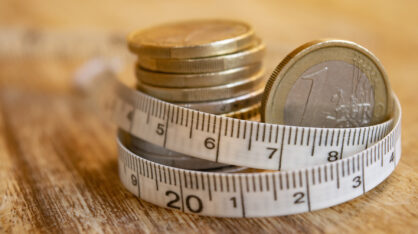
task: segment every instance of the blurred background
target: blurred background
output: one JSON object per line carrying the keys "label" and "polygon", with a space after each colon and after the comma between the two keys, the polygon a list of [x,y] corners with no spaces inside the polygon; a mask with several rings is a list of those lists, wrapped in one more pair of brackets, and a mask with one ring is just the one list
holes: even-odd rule
{"label": "blurred background", "polygon": [[[416,231],[417,197],[416,189],[418,156],[418,114],[416,110],[418,78],[418,0],[294,0],[290,1],[274,0],[208,0],[204,1],[188,0],[154,1],[118,0],[0,0],[0,195],[0,231],[47,230],[54,232],[62,230],[93,230],[97,232],[141,228],[150,232],[165,230],[221,231],[228,230],[254,232],[263,227],[292,232],[327,231],[369,231],[373,229],[385,232],[401,233],[403,227]],[[352,202],[318,212],[279,218],[247,220],[202,218],[175,213],[165,210],[137,200],[121,186],[118,178],[114,129],[104,127],[103,123],[74,96],[74,72],[88,60],[100,57],[117,58],[124,63],[123,79],[134,78],[133,66],[134,56],[129,53],[126,44],[126,35],[132,31],[166,22],[199,18],[225,18],[242,20],[250,23],[266,45],[265,62],[268,76],[275,66],[291,51],[307,41],[327,37],[351,40],[369,49],[379,58],[386,69],[393,89],[399,96],[403,109],[403,140],[402,161],[392,177],[383,185]]]}
{"label": "blurred background", "polygon": [[[243,20],[253,25],[257,33],[265,42],[267,46],[266,64],[269,72],[289,52],[298,46],[310,40],[327,37],[346,39],[359,43],[376,54],[386,68],[391,80],[410,79],[414,64],[405,61],[418,61],[418,31],[416,27],[418,2],[413,0],[394,1],[390,0],[383,2],[378,0],[362,1],[339,0],[287,1],[261,1],[251,0],[229,1],[196,1],[186,0],[164,1],[113,1],[109,0],[69,1],[56,0],[46,1],[30,1],[0,0],[0,81],[2,87],[16,85],[32,89],[41,89],[64,90],[70,87],[72,71],[88,58],[100,56],[122,56],[130,61],[125,39],[129,32],[161,23],[184,19],[207,18],[227,18]],[[401,82],[392,82],[395,90]],[[126,75],[132,75],[131,69]]]}

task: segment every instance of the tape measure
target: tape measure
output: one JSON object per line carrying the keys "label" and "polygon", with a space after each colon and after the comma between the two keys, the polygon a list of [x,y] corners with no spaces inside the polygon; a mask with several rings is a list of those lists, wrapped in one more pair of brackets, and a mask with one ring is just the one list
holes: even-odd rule
{"label": "tape measure", "polygon": [[287,215],[321,209],[345,202],[363,194],[376,186],[389,176],[399,162],[401,154],[401,115],[399,101],[395,98],[395,112],[390,120],[374,126],[353,128],[320,128],[289,126],[241,120],[191,110],[162,101],[130,88],[113,78],[108,78],[95,85],[94,97],[107,115],[111,116],[119,128],[143,140],[174,151],[199,158],[222,163],[264,169],[281,170],[277,172],[245,173],[226,173],[194,171],[170,167],[147,160],[133,153],[126,147],[120,132],[118,136],[119,164],[119,175],[125,187],[140,198],[159,206],[196,214],[221,217],[257,217]]}
{"label": "tape measure", "polygon": [[[401,154],[401,110],[399,102],[395,97],[395,111],[391,119],[383,123],[368,127],[341,129],[317,128],[289,126],[234,119],[196,111],[167,103],[130,88],[111,77],[104,76],[88,85],[95,103],[109,116],[113,119],[119,128],[141,139],[177,152],[212,161],[246,167],[281,170],[277,172],[242,173],[201,172],[170,167],[147,160],[129,151],[124,144],[122,134],[118,133],[119,169],[120,179],[126,188],[141,199],[163,207],[195,214],[222,217],[258,217],[287,215],[316,210],[339,204],[357,197],[374,188],[390,175],[400,160]],[[33,55],[38,57],[67,55],[71,57],[102,54],[125,54],[125,45],[118,35],[89,35],[86,39],[83,32],[74,36],[74,32],[61,34],[10,28],[2,31],[0,41],[4,42],[0,48],[0,56],[18,58]],[[104,70],[99,61],[96,66]]]}

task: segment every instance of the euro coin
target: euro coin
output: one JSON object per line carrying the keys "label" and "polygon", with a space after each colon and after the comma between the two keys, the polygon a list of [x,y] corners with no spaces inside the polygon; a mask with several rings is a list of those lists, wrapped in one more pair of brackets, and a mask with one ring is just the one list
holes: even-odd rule
{"label": "euro coin", "polygon": [[200,87],[215,86],[232,82],[239,80],[245,79],[254,75],[259,72],[262,66],[261,63],[256,63],[248,66],[240,67],[218,72],[202,73],[191,74],[185,73],[180,74],[170,73],[155,72],[144,69],[139,66],[136,67],[136,76],[142,83],[154,86],[165,87],[170,88],[193,88]]}
{"label": "euro coin", "polygon": [[260,63],[264,54],[265,47],[261,40],[257,38],[257,44],[248,49],[239,51],[235,53],[220,56],[200,58],[184,59],[162,59],[138,56],[138,64],[142,67],[149,70],[170,73],[201,73],[216,72],[249,65],[256,63]]}
{"label": "euro coin", "polygon": [[206,87],[198,88],[167,88],[152,86],[140,83],[137,84],[138,89],[143,91],[148,94],[160,99],[170,102],[193,102],[206,101],[226,99],[235,97],[240,96],[253,91],[260,89],[261,86],[264,85],[264,70],[260,70],[256,75],[247,79],[225,84],[223,85]]}
{"label": "euro coin", "polygon": [[174,103],[177,105],[191,109],[214,114],[218,114],[231,113],[236,112],[240,110],[257,104],[261,102],[261,97],[264,91],[263,87],[259,89],[240,96],[231,98],[212,101],[191,102],[183,103]]}
{"label": "euro coin", "polygon": [[333,128],[366,126],[383,122],[389,118],[392,108],[392,100],[391,91],[387,76],[382,65],[376,57],[366,49],[352,42],[340,40],[318,40],[303,45],[292,52],[279,64],[267,82],[262,101],[262,121],[269,123],[274,123],[298,126],[323,127]]}
{"label": "euro coin", "polygon": [[242,50],[251,46],[254,41],[254,32],[251,26],[243,22],[230,20],[193,20],[174,23],[165,24],[144,30],[135,32],[128,36],[128,45],[131,51],[142,57],[163,58],[189,58],[208,57],[232,53]]}

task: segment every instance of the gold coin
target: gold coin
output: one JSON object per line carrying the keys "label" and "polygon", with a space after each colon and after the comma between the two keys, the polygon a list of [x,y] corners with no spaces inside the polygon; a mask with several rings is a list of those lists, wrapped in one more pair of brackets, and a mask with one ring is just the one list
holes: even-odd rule
{"label": "gold coin", "polygon": [[233,113],[245,108],[254,105],[261,102],[261,97],[264,91],[264,87],[261,87],[260,89],[232,98],[210,101],[193,102],[181,103],[178,102],[174,104],[184,107],[209,113],[216,114]]}
{"label": "gold coin", "polygon": [[243,22],[230,20],[194,20],[165,24],[133,33],[128,36],[128,44],[131,51],[143,57],[164,58],[192,58],[216,56],[235,52],[249,47],[253,44],[254,38],[254,32],[250,25]]}
{"label": "gold coin", "polygon": [[241,80],[234,82],[222,85],[199,88],[166,88],[147,85],[142,83],[138,82],[138,89],[155,97],[169,102],[196,102],[218,100],[232,98],[253,92],[259,89],[264,83],[264,70],[260,70],[257,74],[247,79]]}
{"label": "gold coin", "polygon": [[189,74],[187,73],[182,74],[172,73],[166,73],[150,71],[142,68],[139,66],[136,67],[136,76],[142,83],[155,86],[171,88],[191,88],[213,86],[221,85],[239,80],[245,79],[254,75],[259,72],[262,66],[261,63],[256,63],[244,67],[240,67],[218,72],[202,73]]}
{"label": "gold coin", "polygon": [[262,121],[270,123],[277,123],[289,125],[319,127],[360,127],[379,123],[388,119],[392,108],[392,102],[391,89],[385,72],[379,60],[368,50],[352,42],[341,40],[318,40],[303,45],[292,52],[279,64],[269,79],[262,100]]}
{"label": "gold coin", "polygon": [[257,40],[257,44],[251,48],[231,54],[213,57],[189,59],[157,59],[149,57],[138,57],[138,63],[140,66],[149,70],[172,73],[198,73],[217,72],[234,68],[245,66],[256,63],[260,63],[264,54],[265,47],[258,38]]}

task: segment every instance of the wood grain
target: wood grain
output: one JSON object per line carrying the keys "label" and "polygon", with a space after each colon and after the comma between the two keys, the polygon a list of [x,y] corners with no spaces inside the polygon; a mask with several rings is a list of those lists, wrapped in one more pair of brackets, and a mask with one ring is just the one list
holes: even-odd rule
{"label": "wood grain", "polygon": [[[418,80],[418,32],[416,28],[418,3],[414,1],[293,1],[289,2],[267,1],[204,1],[141,2],[135,1],[52,1],[36,2],[5,0],[0,2],[0,30],[8,28],[20,28],[53,33],[74,32],[85,32],[87,36],[114,34],[123,39],[125,33],[135,29],[176,19],[217,17],[238,18],[252,23],[267,45],[266,65],[269,71],[290,51],[305,41],[326,37],[335,37],[353,40],[368,48],[378,56],[388,71],[392,87],[399,96],[403,109],[402,160],[391,177],[366,195],[335,207],[305,214],[268,218],[238,219],[203,217],[160,208],[136,198],[122,186],[118,179],[115,129],[95,116],[73,87],[73,71],[89,57],[76,54],[42,54],[16,57],[0,52],[0,232],[62,233],[87,232],[99,233],[120,232],[135,233],[296,233],[356,233],[360,232],[383,233],[416,233],[418,229],[417,169],[418,161],[418,112],[416,108]],[[127,76],[133,75],[128,67]],[[2,42],[0,49],[8,46]]]}

